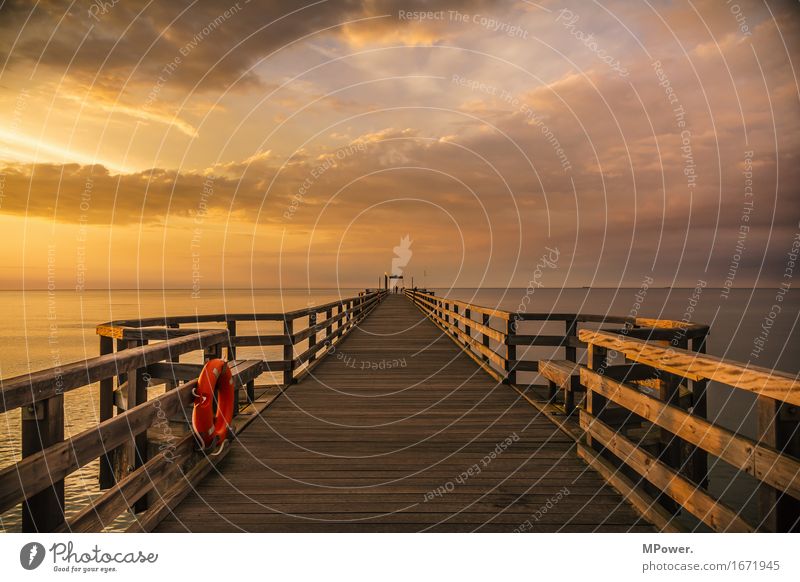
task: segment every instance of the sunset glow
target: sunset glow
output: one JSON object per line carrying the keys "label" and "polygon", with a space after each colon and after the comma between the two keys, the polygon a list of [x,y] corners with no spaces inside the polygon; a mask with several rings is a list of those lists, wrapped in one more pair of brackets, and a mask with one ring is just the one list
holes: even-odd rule
{"label": "sunset glow", "polygon": [[49,248],[59,287],[190,288],[199,271],[204,288],[369,286],[390,266],[393,246],[409,234],[415,252],[406,272],[437,286],[525,286],[544,247],[558,247],[570,266],[549,274],[545,286],[635,286],[650,275],[657,285],[776,285],[798,229],[798,120],[798,12],[796,3],[725,2],[583,3],[393,2],[242,2],[216,3],[78,2],[67,8],[59,3],[4,2],[1,12],[3,67],[0,71],[0,218],[6,243],[0,285],[5,288],[37,288],[46,285]]}

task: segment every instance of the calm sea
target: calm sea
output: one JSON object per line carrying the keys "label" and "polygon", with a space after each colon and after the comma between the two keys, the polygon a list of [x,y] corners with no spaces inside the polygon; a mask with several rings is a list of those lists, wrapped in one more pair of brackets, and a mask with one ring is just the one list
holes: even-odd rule
{"label": "calm sea", "polygon": [[[282,312],[357,294],[357,289],[324,289],[316,290],[261,290],[205,291],[195,300],[187,290],[125,290],[72,292],[0,291],[0,378],[6,378],[98,355],[96,324],[117,319],[173,315],[248,312]],[[713,354],[797,374],[800,370],[800,333],[797,325],[800,312],[800,294],[790,292],[779,297],[776,289],[732,290],[727,296],[718,289],[633,289],[539,289],[534,291],[522,289],[439,289],[437,293],[483,305],[513,311],[566,312],[624,315],[637,311],[639,316],[681,319],[689,312],[694,320],[712,325],[707,351]],[[751,411],[754,399],[715,385],[709,395],[709,414],[727,426],[753,436],[756,430]],[[97,423],[98,398],[96,388],[91,386],[65,394],[65,422],[67,435],[77,434]],[[19,410],[0,415],[0,468],[19,460]],[[73,500],[67,511],[72,512],[97,492],[97,461],[67,479],[68,497]],[[712,489],[738,507],[752,494],[752,482],[731,483],[733,473],[722,463],[712,473]],[[19,509],[0,515],[0,532],[19,529]],[[556,355],[539,348],[529,353],[531,360]],[[275,356],[268,348],[241,356]],[[753,356],[756,340],[764,349]],[[527,292],[530,302],[521,303]],[[265,334],[273,330],[258,329]]]}

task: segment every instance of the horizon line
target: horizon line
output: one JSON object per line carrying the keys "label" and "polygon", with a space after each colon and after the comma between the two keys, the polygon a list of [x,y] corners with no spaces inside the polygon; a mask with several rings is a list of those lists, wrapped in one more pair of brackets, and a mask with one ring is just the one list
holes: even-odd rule
{"label": "horizon line", "polygon": [[[212,287],[201,289],[200,294],[204,291],[235,291],[316,290],[361,289],[375,289],[375,287],[351,286],[329,287],[319,286],[321,287]],[[72,288],[66,289],[55,289],[54,292],[73,292],[77,294],[89,291],[188,291],[192,292],[197,291],[190,287],[165,288],[151,287],[112,287],[108,288],[87,288],[79,291]],[[491,286],[473,287],[469,286],[457,287],[449,287],[433,285],[422,287],[417,285],[416,289],[487,290],[512,289],[526,289],[528,286],[519,286],[497,287]],[[641,285],[599,286],[544,286],[536,288],[550,290],[565,289],[639,289]],[[718,287],[706,286],[705,289],[724,289],[728,288],[734,290],[763,289],[772,289],[773,285],[757,286]],[[32,288],[0,288],[0,292],[51,291],[46,287],[34,287]],[[687,285],[650,285],[648,289],[693,289],[697,286]]]}

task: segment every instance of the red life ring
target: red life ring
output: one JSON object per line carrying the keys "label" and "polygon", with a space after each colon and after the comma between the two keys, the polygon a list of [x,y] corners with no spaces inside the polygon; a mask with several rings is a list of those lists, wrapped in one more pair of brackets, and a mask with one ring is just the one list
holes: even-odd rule
{"label": "red life ring", "polygon": [[[221,359],[212,359],[206,363],[199,377],[194,402],[192,421],[194,431],[205,449],[213,444],[222,445],[226,438],[233,415],[234,403],[234,380],[226,362]],[[217,402],[216,414],[214,413],[213,404],[215,397]]]}

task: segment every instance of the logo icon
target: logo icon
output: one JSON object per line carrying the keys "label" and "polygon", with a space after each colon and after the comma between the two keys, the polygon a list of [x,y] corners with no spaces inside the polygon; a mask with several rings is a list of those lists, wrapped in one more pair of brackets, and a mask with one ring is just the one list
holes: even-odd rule
{"label": "logo icon", "polygon": [[27,570],[33,570],[40,566],[45,557],[45,549],[43,545],[37,542],[30,542],[23,546],[20,552],[20,562],[23,568]]}
{"label": "logo icon", "polygon": [[412,256],[413,252],[410,247],[413,242],[408,234],[401,238],[399,245],[392,248],[396,257],[392,258],[391,269],[391,286],[393,290],[398,284],[398,280],[403,278],[403,270],[408,264]]}

